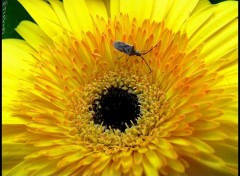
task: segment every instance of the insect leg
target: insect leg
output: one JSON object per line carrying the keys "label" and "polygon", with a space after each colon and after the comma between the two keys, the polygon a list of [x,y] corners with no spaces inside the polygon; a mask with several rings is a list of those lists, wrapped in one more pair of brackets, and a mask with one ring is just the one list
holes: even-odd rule
{"label": "insect leg", "polygon": [[145,59],[141,56],[138,56],[142,58],[148,67],[150,71],[149,74],[153,71],[152,70],[149,66]]}
{"label": "insect leg", "polygon": [[123,55],[117,58],[118,59],[122,58],[125,54],[123,54]]}
{"label": "insect leg", "polygon": [[129,55],[127,55],[127,63],[129,59]]}

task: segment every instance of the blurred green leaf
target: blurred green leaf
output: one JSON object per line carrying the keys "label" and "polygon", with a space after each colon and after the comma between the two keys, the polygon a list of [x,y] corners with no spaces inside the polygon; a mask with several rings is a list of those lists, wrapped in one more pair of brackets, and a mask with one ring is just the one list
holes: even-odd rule
{"label": "blurred green leaf", "polygon": [[[212,4],[216,4],[220,2],[226,1],[230,1],[228,0],[209,0]],[[234,0],[236,1],[238,1],[238,0]],[[233,1],[235,1],[233,0],[231,0]]]}
{"label": "blurred green leaf", "polygon": [[21,37],[15,30],[15,29],[19,23],[23,20],[35,21],[31,18],[31,17],[23,7],[17,0],[3,0],[2,3],[2,38],[21,38]]}

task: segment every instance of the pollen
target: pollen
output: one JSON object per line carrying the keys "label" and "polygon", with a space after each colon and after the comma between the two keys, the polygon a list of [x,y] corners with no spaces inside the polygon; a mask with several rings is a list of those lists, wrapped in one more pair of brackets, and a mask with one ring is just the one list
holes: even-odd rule
{"label": "pollen", "polygon": [[[94,147],[95,149],[100,147],[101,150],[112,149],[109,151],[115,152],[119,149],[119,145],[130,149],[136,149],[139,145],[138,141],[132,140],[136,137],[142,136],[140,141],[147,139],[146,146],[148,142],[151,142],[148,136],[153,134],[154,129],[161,125],[156,123],[156,117],[160,123],[164,121],[163,115],[168,113],[166,109],[168,103],[166,100],[164,92],[158,87],[150,83],[147,75],[140,77],[137,75],[129,75],[127,71],[115,70],[117,71],[108,72],[95,79],[83,89],[80,89],[73,94],[73,98],[69,103],[69,112],[71,112],[71,118],[74,122],[74,126],[76,133],[79,137],[79,141],[83,141]],[[160,111],[158,106],[162,107]]]}

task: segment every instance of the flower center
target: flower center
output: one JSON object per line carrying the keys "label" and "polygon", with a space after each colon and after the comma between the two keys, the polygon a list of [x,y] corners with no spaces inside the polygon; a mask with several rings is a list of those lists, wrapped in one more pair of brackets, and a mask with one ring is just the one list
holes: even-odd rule
{"label": "flower center", "polygon": [[[160,133],[163,128],[161,124],[166,120],[165,116],[170,116],[175,111],[169,111],[169,105],[165,93],[158,85],[150,83],[147,75],[143,73],[142,75],[131,74],[127,71],[124,71],[120,68],[115,70],[106,72],[102,71],[101,74],[94,75],[90,82],[77,90],[69,96],[68,108],[66,114],[68,118],[72,133],[79,137],[79,142],[91,148],[109,153],[114,153],[120,150],[124,150],[130,148],[134,150],[138,150],[139,143],[144,143],[146,145],[158,136],[165,135]],[[136,141],[136,136],[139,139]]]}
{"label": "flower center", "polygon": [[116,129],[120,129],[123,133],[127,127],[127,125],[129,126],[136,123],[136,120],[140,113],[140,104],[138,101],[137,95],[130,93],[132,88],[128,88],[128,90],[124,90],[120,88],[114,87],[110,87],[110,88],[103,92],[100,98],[95,101],[93,107],[95,114],[93,119],[95,124],[102,124],[108,128],[110,127]]}

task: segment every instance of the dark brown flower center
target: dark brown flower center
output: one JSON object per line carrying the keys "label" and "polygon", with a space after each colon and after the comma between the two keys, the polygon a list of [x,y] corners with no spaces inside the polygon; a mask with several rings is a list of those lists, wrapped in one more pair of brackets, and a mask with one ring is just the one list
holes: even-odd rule
{"label": "dark brown flower center", "polygon": [[99,99],[95,100],[94,102],[93,109],[95,113],[93,120],[94,120],[94,123],[98,124],[102,124],[108,128],[109,130],[110,126],[113,129],[118,129],[124,132],[126,128],[136,123],[138,116],[139,118],[140,112],[140,104],[138,100],[138,98],[136,94],[130,93],[132,88],[128,88],[128,90],[123,90],[122,88],[112,87],[111,87],[104,92],[103,92]]}

